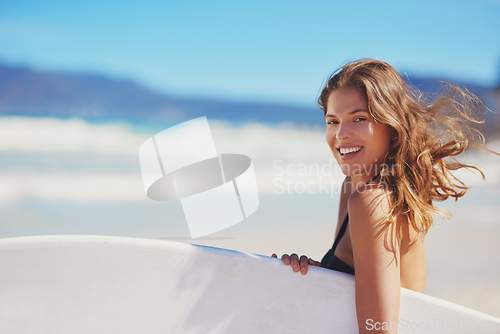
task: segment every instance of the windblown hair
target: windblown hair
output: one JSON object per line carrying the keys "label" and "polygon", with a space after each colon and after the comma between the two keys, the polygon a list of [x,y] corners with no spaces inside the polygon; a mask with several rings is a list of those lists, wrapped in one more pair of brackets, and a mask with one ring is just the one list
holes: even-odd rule
{"label": "windblown hair", "polygon": [[442,216],[450,216],[449,212],[433,205],[434,200],[442,201],[452,197],[456,200],[465,195],[468,188],[463,182],[453,175],[452,171],[464,168],[476,170],[485,178],[480,169],[472,165],[458,162],[454,157],[462,153],[469,145],[484,149],[484,136],[474,127],[482,122],[475,117],[476,111],[483,106],[479,98],[466,90],[455,85],[450,85],[435,98],[426,97],[410,86],[392,66],[384,62],[371,59],[363,59],[348,63],[342,67],[329,78],[318,99],[319,106],[326,113],[328,98],[333,91],[344,88],[357,88],[366,99],[369,112],[376,123],[388,124],[398,134],[391,144],[382,166],[381,175],[381,184],[389,185],[389,199],[390,207],[388,223],[395,223],[399,214],[406,214],[413,229],[425,235],[433,224],[432,213]]}

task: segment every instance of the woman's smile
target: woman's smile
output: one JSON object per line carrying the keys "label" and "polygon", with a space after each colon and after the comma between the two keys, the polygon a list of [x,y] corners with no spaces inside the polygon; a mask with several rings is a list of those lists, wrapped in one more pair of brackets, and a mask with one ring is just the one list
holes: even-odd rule
{"label": "woman's smile", "polygon": [[341,159],[344,160],[350,159],[356,156],[363,148],[362,146],[353,146],[349,147],[348,146],[344,147],[338,147],[337,149],[341,156]]}

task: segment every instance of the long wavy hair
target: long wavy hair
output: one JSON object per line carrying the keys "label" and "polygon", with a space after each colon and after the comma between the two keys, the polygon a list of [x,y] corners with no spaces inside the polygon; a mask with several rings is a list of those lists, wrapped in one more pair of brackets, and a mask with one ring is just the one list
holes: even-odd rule
{"label": "long wavy hair", "polygon": [[484,107],[479,98],[463,88],[450,84],[435,97],[424,95],[409,85],[393,67],[385,62],[372,59],[362,59],[345,64],[329,78],[318,98],[318,105],[325,113],[329,96],[335,90],[343,88],[357,88],[365,98],[370,113],[375,122],[389,125],[397,134],[391,144],[382,166],[380,183],[389,185],[389,198],[390,208],[387,223],[395,223],[399,214],[406,214],[413,229],[425,235],[433,224],[432,213],[442,216],[451,217],[449,212],[433,205],[433,201],[442,201],[452,197],[456,200],[464,195],[469,188],[451,172],[464,168],[476,170],[484,178],[482,171],[475,166],[459,162],[454,157],[462,153],[469,145],[484,149],[484,138],[480,131],[476,129],[476,125],[482,123],[475,115],[478,110]]}

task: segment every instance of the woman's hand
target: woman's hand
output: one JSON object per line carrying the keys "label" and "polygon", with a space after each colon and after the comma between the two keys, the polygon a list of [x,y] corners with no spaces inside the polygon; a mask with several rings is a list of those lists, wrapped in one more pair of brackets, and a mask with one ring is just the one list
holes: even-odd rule
{"label": "woman's hand", "polygon": [[[307,273],[309,264],[310,265],[315,266],[321,266],[321,263],[312,259],[307,257],[308,256],[302,255],[299,260],[299,258],[297,254],[294,253],[290,255],[286,254],[283,254],[281,258],[282,260],[285,265],[291,265],[292,268],[294,272],[298,272],[299,271],[304,275]],[[274,252],[271,257],[277,258],[277,256]]]}

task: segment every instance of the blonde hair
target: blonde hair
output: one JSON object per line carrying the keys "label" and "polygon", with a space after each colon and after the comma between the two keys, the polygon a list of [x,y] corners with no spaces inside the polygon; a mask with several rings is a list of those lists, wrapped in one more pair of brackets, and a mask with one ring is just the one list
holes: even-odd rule
{"label": "blonde hair", "polygon": [[319,106],[325,113],[329,96],[335,90],[343,88],[357,88],[366,99],[368,109],[374,121],[389,125],[397,133],[382,164],[381,183],[390,186],[388,223],[395,223],[399,214],[406,214],[411,225],[416,231],[426,234],[433,223],[432,213],[442,216],[451,216],[447,211],[433,205],[434,200],[442,201],[452,197],[456,200],[464,195],[469,188],[451,172],[463,168],[477,170],[484,179],[482,171],[475,166],[459,162],[453,158],[462,153],[469,145],[484,149],[484,137],[474,126],[482,122],[473,115],[482,104],[478,97],[457,85],[450,85],[435,98],[425,97],[405,82],[400,74],[390,65],[384,62],[372,59],[362,59],[347,63],[329,78],[318,99]]}

